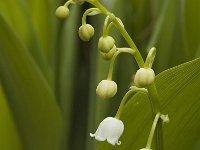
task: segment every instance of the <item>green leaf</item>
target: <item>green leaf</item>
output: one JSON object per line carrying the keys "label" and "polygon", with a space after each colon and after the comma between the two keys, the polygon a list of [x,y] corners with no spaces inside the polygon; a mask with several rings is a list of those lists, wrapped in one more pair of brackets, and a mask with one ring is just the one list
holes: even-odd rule
{"label": "green leaf", "polygon": [[47,63],[45,55],[44,50],[41,49],[39,38],[38,40],[37,37],[36,37],[33,24],[32,24],[29,10],[27,6],[27,1],[21,0],[11,1],[13,0],[7,0],[5,4],[5,1],[0,1],[0,12],[7,22],[15,31],[18,36],[23,42],[23,44],[25,44],[27,48],[26,50],[30,51],[30,52],[43,73],[48,81],[50,82],[52,79],[50,79],[50,72],[49,67]]}
{"label": "green leaf", "polygon": [[75,74],[77,62],[78,61],[76,56],[77,56],[82,49],[77,49],[79,48],[77,42],[79,37],[77,35],[79,16],[79,12],[80,12],[78,7],[72,7],[72,9],[70,9],[70,15],[66,22],[61,22],[59,40],[57,48],[56,59],[56,69],[55,73],[56,79],[56,89],[55,87],[58,102],[62,111],[63,116],[64,120],[64,125],[65,127],[63,133],[64,137],[62,143],[62,150],[66,150],[69,146],[71,144],[70,141],[72,138],[70,135],[72,119],[71,118],[73,115],[73,106],[77,101],[74,99],[73,101],[74,92],[76,92],[76,88],[74,82],[75,80],[76,82],[76,76]]}
{"label": "green leaf", "polygon": [[153,22],[153,32],[146,50],[148,51],[151,47],[155,46],[157,49],[157,55],[155,63],[155,71],[159,72],[174,66],[193,59],[195,58],[195,54],[199,48],[199,41],[198,41],[200,33],[199,27],[200,23],[199,19],[200,17],[199,13],[196,13],[200,6],[200,2],[196,0],[186,1],[173,0],[169,0],[162,3],[158,4],[158,2],[153,3],[153,6],[158,5],[161,9],[156,9],[155,12],[157,14]]}
{"label": "green leaf", "polygon": [[13,117],[16,123],[20,136],[22,140],[23,147],[27,150],[42,150],[46,149],[51,150],[55,150],[59,147],[62,128],[62,120],[61,115],[52,91],[34,60],[25,46],[19,39],[15,31],[13,30],[0,14],[0,75],[0,76],[5,93],[9,103]]}
{"label": "green leaf", "polygon": [[52,68],[55,67],[54,64],[54,55],[57,49],[56,48],[57,37],[58,29],[58,20],[55,15],[55,11],[58,6],[59,6],[58,1],[52,0],[47,0],[43,1],[39,0],[31,0],[27,1],[27,6],[29,9],[30,18],[32,22],[34,31],[36,35],[38,41],[43,51],[45,52],[48,62]]}
{"label": "green leaf", "polygon": [[185,8],[183,13],[184,17],[185,32],[186,32],[187,39],[186,43],[187,42],[189,47],[188,52],[189,50],[191,54],[193,58],[194,56],[196,51],[199,50],[200,44],[199,45],[200,32],[199,28],[200,24],[200,13],[197,13],[200,7],[200,1],[196,0],[191,0],[189,1],[185,0],[184,5]]}
{"label": "green leaf", "polygon": [[[199,91],[200,87],[200,58],[165,71],[160,74],[156,77],[156,84],[160,98],[162,110],[162,114],[168,114],[170,118],[170,123],[164,125],[164,143],[165,149],[176,150],[178,149],[185,150],[191,149],[194,145],[198,143],[199,139],[200,121],[200,95]],[[128,103],[122,115],[122,119],[125,125],[125,130],[123,134],[121,139],[122,143],[120,146],[111,146],[105,142],[100,145],[100,150],[134,150],[139,149],[145,147],[150,130],[152,122],[150,106],[149,101],[146,95],[142,94],[136,94]]]}
{"label": "green leaf", "polygon": [[0,86],[0,111],[1,109],[0,118],[0,137],[0,149],[5,150],[12,150],[10,149],[17,150],[22,150],[22,147],[20,138],[17,131],[15,123],[13,119],[12,114],[10,111],[10,109],[8,103],[1,85]]}

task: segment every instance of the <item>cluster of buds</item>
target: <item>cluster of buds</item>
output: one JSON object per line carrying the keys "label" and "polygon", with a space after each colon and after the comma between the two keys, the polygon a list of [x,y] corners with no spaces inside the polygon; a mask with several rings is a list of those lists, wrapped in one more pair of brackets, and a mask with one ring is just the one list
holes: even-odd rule
{"label": "cluster of buds", "polygon": [[[102,80],[98,85],[96,89],[96,94],[102,99],[108,99],[113,97],[117,92],[117,84],[112,80],[112,76],[113,64],[117,55],[121,52],[125,52],[134,55],[134,50],[130,48],[123,48],[125,49],[116,48],[115,41],[113,37],[109,36],[109,32],[111,25],[112,27],[113,20],[118,21],[122,28],[124,28],[124,26],[120,19],[116,17],[112,14],[109,14],[105,20],[103,30],[103,36],[100,37],[98,43],[98,48],[102,57],[106,60],[112,59],[111,65],[108,76],[107,80]],[[122,134],[124,130],[124,126],[123,122],[119,119],[120,115],[119,110],[124,107],[120,103],[120,107],[117,113],[116,117],[108,117],[103,120],[99,125],[99,126],[94,134],[90,133],[90,136],[94,138],[99,141],[103,141],[107,140],[107,142],[113,145],[119,145],[122,143],[118,140]],[[146,88],[154,82],[155,76],[154,70],[151,68],[155,54],[155,48],[152,48],[149,53],[146,60],[145,65],[139,69],[137,71],[134,78],[134,83],[137,91],[139,88],[143,91],[148,92]],[[82,24],[79,28],[78,34],[81,40],[86,42],[90,40],[94,35],[94,29],[92,25],[86,23],[86,16],[88,15],[90,16],[102,13],[99,8],[92,8],[85,11],[82,18]],[[69,4],[83,4],[85,0],[68,0],[64,5],[57,8],[56,13],[57,17],[62,19],[68,17],[70,12],[69,9]],[[165,122],[169,122],[169,119],[167,115],[161,115],[160,118]],[[152,150],[149,148],[143,148],[139,150]],[[108,24],[110,20],[111,24]]]}

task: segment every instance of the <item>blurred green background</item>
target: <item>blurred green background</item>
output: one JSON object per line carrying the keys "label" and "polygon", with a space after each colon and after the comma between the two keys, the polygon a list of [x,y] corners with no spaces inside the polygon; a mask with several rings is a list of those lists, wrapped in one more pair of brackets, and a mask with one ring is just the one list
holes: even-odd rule
{"label": "blurred green background", "polygon": [[[70,7],[70,16],[65,20],[60,20],[56,18],[55,13],[56,8],[66,2],[61,0],[0,0],[0,81],[1,85],[0,92],[0,150],[93,150],[97,149],[98,145],[96,141],[88,136],[90,132],[94,132],[101,120],[108,116],[114,116],[122,98],[128,89],[134,73],[137,68],[136,63],[131,56],[124,54],[120,55],[115,65],[114,74],[114,79],[118,85],[118,92],[116,96],[109,100],[101,100],[96,97],[95,90],[98,83],[107,77],[109,62],[102,59],[99,54],[97,48],[98,39],[102,33],[103,21],[105,16],[88,17],[87,22],[93,25],[95,29],[95,35],[91,41],[86,43],[82,42],[78,36],[78,29],[81,24],[81,18],[84,11],[92,6],[87,4]],[[157,56],[153,67],[157,75],[167,69],[200,57],[200,0],[101,0],[102,3],[117,16],[121,18],[125,26],[141,52],[144,59],[149,49],[154,45],[157,49]],[[182,122],[176,122],[175,126],[170,127],[169,132],[173,133],[175,128],[188,134],[188,138],[182,141],[177,139],[183,132],[175,133],[172,138],[178,141],[170,141],[170,139],[164,139],[166,144],[166,150],[176,150],[181,148],[183,150],[200,150],[200,119],[197,115],[197,120],[187,120],[184,122],[190,122],[195,123],[194,126],[184,127],[186,126],[177,127]],[[190,76],[196,79],[196,83],[200,82],[198,71],[200,64],[198,60],[185,67],[182,71],[173,71],[165,76],[173,78],[173,74],[178,73],[177,78],[173,82],[178,81],[183,73],[189,76],[189,71],[196,70],[195,75]],[[140,144],[134,146],[130,144],[133,137],[130,137],[124,147],[100,148],[105,149],[133,150],[142,148]],[[121,47],[128,46],[116,29],[113,29],[111,35],[115,38],[117,47]],[[170,84],[164,83],[158,77],[158,85],[166,92],[171,92],[175,89],[166,90]],[[191,100],[196,108],[192,114],[200,114],[199,109],[199,97],[197,94],[195,100]],[[177,103],[173,104],[174,108],[187,105],[186,100],[184,104]],[[148,130],[146,127],[142,144],[146,141]],[[193,86],[197,90],[199,86],[191,85],[190,92]],[[121,142],[126,139],[126,133]],[[142,136],[134,135],[136,139]],[[135,130],[133,125],[130,129]],[[146,112],[150,117],[150,112]],[[145,117],[140,119],[144,121]],[[150,121],[147,125],[150,127]],[[190,128],[192,131],[190,135]]]}

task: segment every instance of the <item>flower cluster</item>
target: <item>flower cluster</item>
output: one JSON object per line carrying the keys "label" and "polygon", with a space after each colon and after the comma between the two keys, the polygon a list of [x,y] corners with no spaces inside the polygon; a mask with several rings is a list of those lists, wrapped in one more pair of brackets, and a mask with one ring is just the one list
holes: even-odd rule
{"label": "flower cluster", "polygon": [[[98,8],[91,8],[85,11],[82,18],[82,24],[79,29],[78,33],[81,40],[87,42],[91,40],[94,35],[95,31],[91,24],[86,23],[86,16],[93,16],[99,14],[103,14],[107,16],[105,19],[103,27],[103,35],[99,38],[98,45],[98,49],[103,59],[107,60],[111,60],[110,65],[109,71],[107,79],[101,81],[96,88],[96,92],[97,96],[101,99],[107,99],[111,98],[115,96],[117,92],[117,84],[112,79],[113,68],[116,57],[121,53],[126,53],[130,54],[134,56],[140,68],[136,71],[134,79],[134,83],[129,90],[125,95],[122,100],[118,110],[115,117],[108,117],[103,120],[99,125],[95,133],[94,134],[90,133],[90,136],[94,138],[99,141],[103,141],[107,140],[107,142],[113,145],[120,145],[122,141],[118,141],[124,130],[124,126],[123,122],[119,118],[121,117],[121,113],[125,107],[127,99],[129,98],[130,94],[138,92],[138,91],[148,93],[147,87],[154,83],[155,75],[154,70],[151,68],[153,63],[154,58],[156,53],[156,49],[154,47],[150,49],[145,62],[140,54],[133,41],[130,43],[130,37],[124,28],[122,21],[103,7],[97,0],[86,0]],[[113,25],[120,31],[128,43],[131,47],[129,48],[117,48],[114,38],[108,33]],[[69,4],[83,4],[85,0],[69,0],[62,6],[58,7],[56,11],[56,15],[60,18],[65,18],[69,16]],[[162,119],[164,123],[165,122],[169,122],[169,119],[167,115],[162,115],[158,113],[155,118],[152,128],[151,133],[153,135],[158,119]],[[148,147],[151,147],[152,136],[151,134],[146,147],[139,150],[152,150]]]}

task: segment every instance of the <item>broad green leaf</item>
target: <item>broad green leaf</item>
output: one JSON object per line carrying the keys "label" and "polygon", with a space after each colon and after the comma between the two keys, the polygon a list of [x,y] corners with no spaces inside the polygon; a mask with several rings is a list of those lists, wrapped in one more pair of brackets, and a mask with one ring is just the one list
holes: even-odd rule
{"label": "broad green leaf", "polygon": [[[200,103],[200,95],[199,91],[200,87],[200,58],[173,68],[165,71],[159,74],[156,78],[156,84],[160,98],[162,110],[162,113],[168,114],[171,120],[169,124],[164,124],[164,143],[165,149],[169,150],[175,150],[179,149],[184,150],[192,149],[194,145],[198,143],[199,139],[200,123],[200,109],[199,111]],[[142,94],[136,94],[128,103],[122,115],[122,119],[125,125],[125,130],[123,134],[121,139],[122,143],[120,146],[111,146],[105,142],[100,145],[100,150],[137,150],[144,147],[146,143],[151,126],[152,122],[151,117],[151,113],[149,101],[146,95]]]}
{"label": "broad green leaf", "polygon": [[50,71],[45,57],[44,52],[39,44],[39,40],[36,37],[33,26],[32,24],[30,15],[29,10],[26,4],[27,2],[23,0],[14,0],[16,1],[11,0],[7,0],[6,2],[2,0],[0,0],[0,12],[1,14],[17,34],[19,38],[23,41],[23,44],[25,44],[27,48],[26,50],[30,51],[30,52],[43,73],[48,81],[50,82],[51,81],[50,76]]}
{"label": "broad green leaf", "polygon": [[5,150],[22,150],[21,140],[19,136],[18,131],[17,131],[15,123],[13,119],[12,114],[9,107],[8,103],[1,85],[0,86],[0,134],[0,149]]}
{"label": "broad green leaf", "polygon": [[20,136],[22,139],[23,147],[27,150],[42,150],[46,149],[51,150],[56,150],[60,144],[60,140],[62,128],[62,120],[61,116],[60,111],[55,100],[52,90],[49,86],[40,70],[37,66],[33,58],[28,51],[23,43],[19,39],[15,32],[4,19],[0,14],[0,76],[5,93],[9,103],[12,114],[17,126]]}
{"label": "broad green leaf", "polygon": [[77,34],[78,32],[78,28],[79,14],[79,8],[77,7],[72,7],[70,10],[70,15],[68,19],[64,22],[61,22],[60,29],[58,40],[56,59],[56,69],[55,73],[56,79],[56,88],[55,88],[58,101],[59,104],[63,115],[64,121],[64,125],[65,127],[63,133],[64,137],[62,143],[62,150],[66,150],[69,146],[71,144],[70,141],[72,138],[70,135],[71,128],[74,126],[71,126],[72,121],[71,117],[75,114],[73,114],[73,105],[78,101],[74,99],[73,100],[74,93],[76,88],[74,82],[75,80],[76,82],[76,75],[74,75],[76,70],[77,61],[78,61],[76,56],[77,56],[82,49],[79,48],[77,44],[78,38],[79,38]]}
{"label": "broad green leaf", "polygon": [[27,7],[29,8],[29,12],[31,20],[33,25],[34,31],[41,47],[44,52],[45,52],[47,60],[51,67],[53,68],[55,67],[54,60],[55,59],[54,56],[57,50],[56,47],[58,28],[57,29],[58,20],[55,15],[55,11],[58,6],[63,4],[58,4],[59,1],[51,0],[31,0],[27,1]]}
{"label": "broad green leaf", "polygon": [[181,1],[177,0],[170,0],[163,3],[156,2],[152,5],[159,5],[157,6],[163,9],[156,9],[155,11],[157,15],[155,16],[156,20],[153,25],[154,29],[151,38],[147,47],[147,52],[154,45],[158,50],[157,57],[155,65],[155,71],[159,72],[176,65],[187,61],[195,58],[195,54],[199,47],[199,41],[198,41],[200,33],[199,26],[199,17],[200,17],[199,13],[196,13],[200,5],[199,1],[194,0],[190,1],[185,0]]}
{"label": "broad green leaf", "polygon": [[184,0],[183,4],[182,4],[184,8],[183,10],[184,20],[185,30],[187,38],[187,41],[184,42],[187,42],[189,47],[188,51],[190,51],[192,57],[195,57],[195,52],[199,49],[200,43],[199,45],[200,31],[199,27],[200,25],[200,13],[196,13],[199,11],[200,5],[200,1],[196,0]]}

